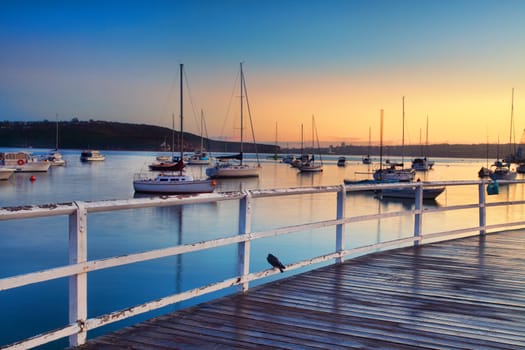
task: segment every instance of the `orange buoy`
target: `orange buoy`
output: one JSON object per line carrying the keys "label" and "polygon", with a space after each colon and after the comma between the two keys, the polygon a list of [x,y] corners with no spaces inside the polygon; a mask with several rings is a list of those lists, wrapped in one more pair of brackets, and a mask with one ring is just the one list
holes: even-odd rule
{"label": "orange buoy", "polygon": [[19,159],[17,162],[18,165],[24,165],[24,163],[25,163],[23,159]]}
{"label": "orange buoy", "polygon": [[32,182],[36,181],[36,178],[33,174],[30,178],[31,183]]}

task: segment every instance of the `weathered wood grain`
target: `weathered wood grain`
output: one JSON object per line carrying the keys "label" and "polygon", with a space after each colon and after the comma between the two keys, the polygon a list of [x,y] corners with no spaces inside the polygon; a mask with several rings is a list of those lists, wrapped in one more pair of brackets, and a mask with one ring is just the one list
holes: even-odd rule
{"label": "weathered wood grain", "polygon": [[322,268],[250,289],[247,293],[230,296],[156,318],[91,340],[80,349],[289,349],[525,349],[525,230],[517,230],[490,235],[426,245],[416,248],[406,248],[360,257],[341,264]]}

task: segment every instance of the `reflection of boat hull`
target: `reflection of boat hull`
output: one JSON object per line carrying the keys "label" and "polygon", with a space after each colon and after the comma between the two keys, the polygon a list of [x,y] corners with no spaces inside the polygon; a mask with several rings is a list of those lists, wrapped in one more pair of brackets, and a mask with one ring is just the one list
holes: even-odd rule
{"label": "reflection of boat hull", "polygon": [[181,175],[166,175],[162,174],[153,179],[137,177],[133,182],[135,192],[146,193],[180,194],[189,193],[210,193],[214,191],[216,184],[214,180],[194,180],[191,176]]}
{"label": "reflection of boat hull", "polygon": [[232,178],[255,177],[259,177],[259,168],[257,167],[246,165],[220,165],[220,164],[213,167],[206,169],[206,175],[213,178]]}
{"label": "reflection of boat hull", "polygon": [[[381,196],[387,198],[396,198],[415,199],[416,195],[417,189],[416,187],[407,187],[403,188],[383,189],[380,192]],[[445,189],[445,187],[432,187],[430,188],[423,188],[423,200],[433,200],[442,193]]]}
{"label": "reflection of boat hull", "polygon": [[0,167],[0,180],[8,180],[15,171],[17,169],[11,168]]}

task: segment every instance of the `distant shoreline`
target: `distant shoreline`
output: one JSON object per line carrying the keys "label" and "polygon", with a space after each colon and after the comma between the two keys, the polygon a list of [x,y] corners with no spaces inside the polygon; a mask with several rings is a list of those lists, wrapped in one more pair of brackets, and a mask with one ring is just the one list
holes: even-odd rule
{"label": "distant shoreline", "polygon": [[[136,124],[100,121],[79,121],[74,119],[70,121],[61,121],[57,123],[49,121],[33,122],[16,122],[6,121],[0,122],[0,147],[18,148],[54,148],[57,143],[57,128],[58,130],[58,149],[84,149],[89,148],[103,150],[142,151],[163,151],[161,144],[177,143],[181,134],[168,128],[143,124]],[[467,158],[480,158],[492,160],[504,158],[515,153],[519,145],[503,144],[483,144],[431,144],[427,146],[415,145],[395,145],[383,146],[383,157],[400,157],[404,155],[407,159],[416,157]],[[379,158],[380,146],[363,146],[342,144],[321,148],[321,154],[348,155],[368,155]],[[244,153],[301,154],[301,148],[285,148],[270,144],[254,143],[245,142],[244,147]],[[239,142],[220,141],[204,138],[204,146],[208,151],[218,153],[234,153],[239,152]],[[184,132],[184,152],[191,152],[199,148],[201,140],[200,136]],[[304,148],[304,153],[319,153],[317,149],[313,152],[311,148]]]}

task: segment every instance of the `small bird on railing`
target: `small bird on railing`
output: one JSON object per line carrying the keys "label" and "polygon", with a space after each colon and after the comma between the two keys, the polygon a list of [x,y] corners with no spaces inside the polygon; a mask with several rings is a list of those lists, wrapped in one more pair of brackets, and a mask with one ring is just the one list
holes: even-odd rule
{"label": "small bird on railing", "polygon": [[282,274],[283,271],[286,267],[281,263],[277,257],[271,254],[268,254],[267,259],[268,263],[274,267],[274,268],[278,268]]}

